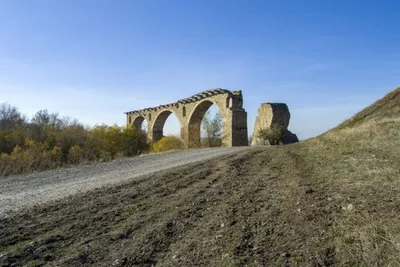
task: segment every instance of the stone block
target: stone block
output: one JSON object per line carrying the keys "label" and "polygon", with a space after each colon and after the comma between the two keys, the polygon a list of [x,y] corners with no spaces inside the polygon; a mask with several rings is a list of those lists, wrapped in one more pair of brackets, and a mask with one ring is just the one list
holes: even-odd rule
{"label": "stone block", "polygon": [[290,114],[288,106],[284,103],[263,103],[258,110],[258,115],[255,122],[253,136],[251,144],[253,146],[261,145],[265,145],[265,141],[261,138],[258,137],[259,131],[263,129],[269,129],[275,125],[279,125],[283,131],[283,136],[282,143],[289,143],[293,142],[298,141],[297,136],[289,131],[288,130],[290,119]]}

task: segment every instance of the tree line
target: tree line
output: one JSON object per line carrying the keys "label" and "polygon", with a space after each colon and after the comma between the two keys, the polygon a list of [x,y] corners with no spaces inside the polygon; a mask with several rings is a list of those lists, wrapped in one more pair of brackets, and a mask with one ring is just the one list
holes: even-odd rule
{"label": "tree line", "polygon": [[91,127],[85,126],[77,120],[66,117],[60,117],[58,113],[51,113],[46,110],[41,110],[36,113],[30,119],[20,113],[17,107],[4,103],[0,107],[0,176],[54,168],[72,164],[76,164],[93,161],[106,161],[125,156],[132,156],[140,154],[148,150],[149,146],[146,133],[136,130],[132,127],[124,127],[103,125]]}
{"label": "tree line", "polygon": [[[62,117],[57,113],[51,113],[47,110],[41,110],[37,112],[30,118],[21,114],[18,108],[7,103],[2,103],[0,107],[0,176],[50,169],[71,165],[99,161],[107,161],[117,158],[138,155],[147,151],[157,152],[186,149],[186,145],[179,137],[169,136],[152,145],[148,142],[146,133],[142,130],[137,130],[133,127],[126,127],[99,125],[93,127],[85,126],[77,120],[69,117]],[[208,111],[203,118],[201,129],[201,142],[200,147],[212,147],[221,146],[223,124],[221,116],[218,112],[213,116]]]}

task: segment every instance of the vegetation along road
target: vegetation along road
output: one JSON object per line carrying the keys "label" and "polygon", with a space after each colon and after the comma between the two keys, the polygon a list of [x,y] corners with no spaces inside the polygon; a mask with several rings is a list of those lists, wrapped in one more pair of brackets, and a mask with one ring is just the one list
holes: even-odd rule
{"label": "vegetation along road", "polygon": [[155,154],[117,160],[111,162],[68,168],[63,168],[55,170],[19,175],[10,176],[2,179],[0,186],[0,216],[4,216],[11,211],[13,211],[69,196],[78,193],[86,192],[93,189],[108,185],[121,183],[135,179],[140,179],[156,172],[212,158],[250,148],[243,147],[241,148],[216,148],[196,150],[190,150],[161,154]]}

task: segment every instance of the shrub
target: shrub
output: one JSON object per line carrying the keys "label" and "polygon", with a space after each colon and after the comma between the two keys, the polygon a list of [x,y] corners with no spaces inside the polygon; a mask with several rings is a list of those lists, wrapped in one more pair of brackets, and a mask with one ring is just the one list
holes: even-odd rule
{"label": "shrub", "polygon": [[277,145],[281,143],[283,135],[284,130],[283,127],[277,124],[273,124],[270,128],[267,128],[259,130],[258,134],[258,138],[260,138],[264,140],[264,141],[268,141],[271,145]]}
{"label": "shrub", "polygon": [[175,136],[167,136],[165,137],[164,137],[153,145],[153,151],[156,152],[162,152],[174,150],[180,150],[185,149],[186,146],[183,140],[182,139]]}
{"label": "shrub", "polygon": [[127,156],[134,156],[142,153],[148,150],[147,134],[144,132],[139,130],[139,131],[132,127],[128,127],[123,129],[123,142],[122,146],[124,155]]}
{"label": "shrub", "polygon": [[141,131],[136,131],[136,129],[132,127],[123,128],[116,126],[109,127],[104,125],[100,126],[97,126],[90,130],[89,129],[88,136],[87,147],[90,154],[98,159],[107,161],[122,156],[120,155],[129,156],[134,156],[142,153],[148,150],[147,135]]}
{"label": "shrub", "polygon": [[25,146],[18,151],[14,150],[12,155],[20,158],[21,164],[21,168],[23,168],[23,172],[27,172],[37,170],[43,170],[55,167],[56,163],[52,161],[52,156],[47,144],[46,143],[38,142],[31,140],[27,140]]}
{"label": "shrub", "polygon": [[106,147],[107,151],[111,153],[112,158],[114,158],[117,152],[123,150],[123,139],[122,128],[117,126],[109,126],[106,132]]}
{"label": "shrub", "polygon": [[0,176],[5,176],[10,174],[12,170],[12,160],[10,155],[5,153],[1,153],[0,156]]}
{"label": "shrub", "polygon": [[200,143],[201,145],[199,146],[203,148],[208,147],[221,147],[222,145],[222,138],[218,137],[216,138],[201,138]]}
{"label": "shrub", "polygon": [[84,152],[82,148],[79,145],[75,145],[71,147],[68,152],[68,162],[72,164],[78,164],[82,162]]}
{"label": "shrub", "polygon": [[107,147],[107,132],[108,126],[104,125],[100,125],[102,126],[96,126],[89,130],[88,133],[86,146],[88,155],[88,158],[92,160],[99,160],[103,158],[103,155],[107,153],[107,157],[111,158],[111,154],[108,152]]}
{"label": "shrub", "polygon": [[61,148],[57,146],[54,146],[52,150],[50,154],[51,154],[51,158],[54,163],[58,165],[59,164],[61,163],[63,154]]}
{"label": "shrub", "polygon": [[103,150],[102,149],[99,153],[99,159],[102,161],[111,161],[113,158],[111,153],[107,151]]}
{"label": "shrub", "polygon": [[63,155],[67,155],[70,149],[75,145],[82,147],[87,143],[87,130],[83,127],[85,126],[76,123],[68,126],[56,133],[56,141],[57,145],[62,149]]}
{"label": "shrub", "polygon": [[60,166],[62,164],[60,160],[61,156],[61,152],[59,148],[53,148],[53,150],[49,150],[46,143],[37,142],[28,139],[25,145],[23,146],[16,145],[11,154],[2,153],[0,157],[0,174],[3,176],[14,174],[29,172],[39,170],[43,170]]}
{"label": "shrub", "polygon": [[31,120],[28,120],[18,112],[16,108],[6,104],[0,104],[0,176],[54,168],[68,164],[78,164],[84,161],[97,161],[95,160],[107,161],[125,156],[134,156],[142,153],[148,150],[149,146],[146,133],[138,131],[131,127],[120,127],[116,125],[112,126],[103,125],[90,128],[86,127],[78,122],[67,117],[60,118],[57,113],[50,113],[46,110],[38,111]]}

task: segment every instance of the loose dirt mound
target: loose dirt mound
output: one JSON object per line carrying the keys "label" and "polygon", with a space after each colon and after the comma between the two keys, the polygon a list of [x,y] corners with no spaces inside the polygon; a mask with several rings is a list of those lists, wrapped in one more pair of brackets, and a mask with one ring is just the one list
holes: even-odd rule
{"label": "loose dirt mound", "polygon": [[0,220],[0,266],[41,266],[137,266],[400,266],[400,260],[400,151],[400,121],[396,118],[397,106],[390,101],[398,101],[398,90],[388,94],[394,96],[384,107],[392,107],[391,111],[380,108],[382,102],[368,108],[380,113],[362,111],[360,116],[369,120],[358,120],[354,127],[343,127],[302,143],[280,147],[262,148],[194,165],[190,165],[122,186],[94,191],[90,193],[36,208],[7,219]]}

